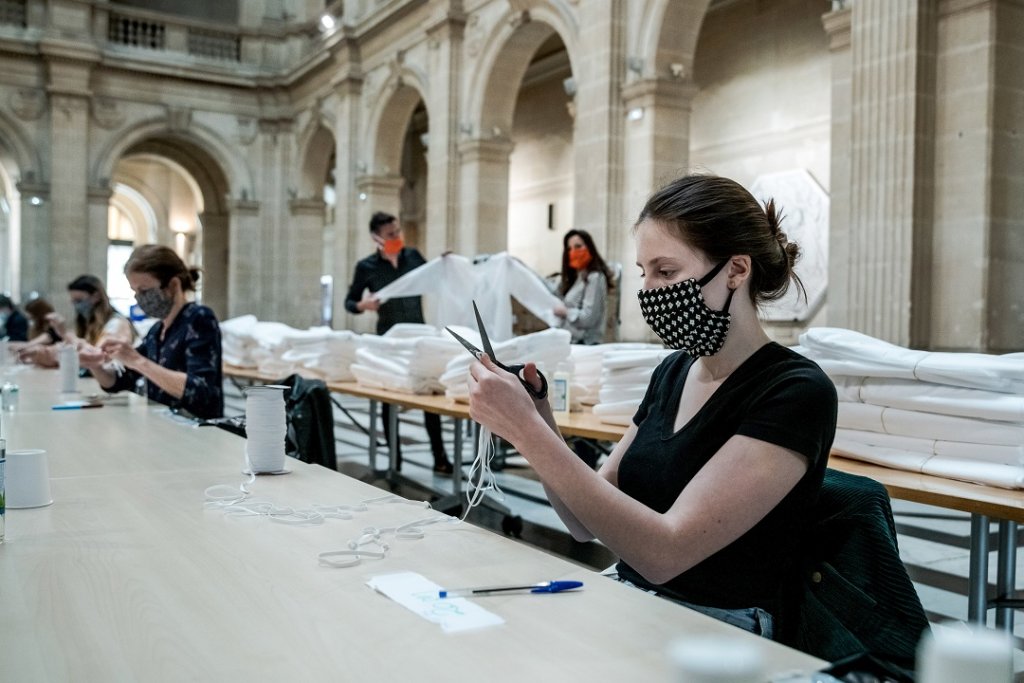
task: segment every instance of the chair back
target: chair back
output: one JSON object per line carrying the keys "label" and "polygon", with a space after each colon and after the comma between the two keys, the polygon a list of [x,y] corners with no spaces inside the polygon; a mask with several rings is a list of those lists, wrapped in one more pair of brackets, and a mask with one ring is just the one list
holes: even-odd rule
{"label": "chair back", "polygon": [[916,591],[899,556],[896,528],[887,491],[877,481],[827,468],[814,516],[809,556],[804,564],[793,614],[784,628],[788,644],[830,661],[866,654],[892,665],[895,671],[913,672],[917,644],[929,625]]}

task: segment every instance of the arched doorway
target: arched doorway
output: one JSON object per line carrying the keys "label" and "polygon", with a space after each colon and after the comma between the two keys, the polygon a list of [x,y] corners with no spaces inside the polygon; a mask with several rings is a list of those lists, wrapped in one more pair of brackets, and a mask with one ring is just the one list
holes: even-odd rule
{"label": "arched doorway", "polygon": [[202,276],[198,284],[198,298],[223,319],[228,313],[229,209],[227,203],[229,184],[221,166],[202,145],[181,135],[164,133],[144,138],[130,145],[118,156],[111,175],[112,193],[108,210],[108,286],[116,296],[130,297],[130,293],[117,290],[123,284],[118,263],[130,250],[125,247],[152,242],[173,247],[188,265],[202,268]]}
{"label": "arched doorway", "polygon": [[562,235],[573,225],[574,179],[575,157],[573,143],[575,82],[566,48],[559,34],[552,31],[536,49],[523,76],[515,106],[511,133],[512,151],[509,157],[507,250],[543,276],[560,269]]}

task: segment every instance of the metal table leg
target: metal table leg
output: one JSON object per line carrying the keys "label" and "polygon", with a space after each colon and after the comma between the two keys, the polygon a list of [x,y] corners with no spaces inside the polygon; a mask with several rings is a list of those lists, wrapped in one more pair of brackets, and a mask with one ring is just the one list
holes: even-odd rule
{"label": "metal table leg", "polygon": [[462,489],[462,432],[463,420],[459,418],[453,418],[454,422],[453,451],[453,494],[457,499],[461,499]]}
{"label": "metal table leg", "polygon": [[988,573],[989,532],[989,519],[987,515],[971,514],[971,539],[968,596],[968,611],[967,618],[969,622],[982,625],[986,624]]}
{"label": "metal table leg", "polygon": [[398,462],[398,420],[399,406],[392,404],[388,413],[389,430],[388,439],[389,456],[388,467],[388,478],[397,472]]}
{"label": "metal table leg", "polygon": [[1014,627],[1014,607],[1002,601],[1012,600],[1015,592],[1017,537],[1017,522],[1002,519],[999,523],[999,541],[997,567],[997,584],[995,605],[996,609],[996,627],[1003,629],[1012,634]]}
{"label": "metal table leg", "polygon": [[376,472],[377,440],[377,426],[378,404],[377,400],[371,399],[369,402],[369,423],[368,427],[369,443],[369,464],[371,472]]}

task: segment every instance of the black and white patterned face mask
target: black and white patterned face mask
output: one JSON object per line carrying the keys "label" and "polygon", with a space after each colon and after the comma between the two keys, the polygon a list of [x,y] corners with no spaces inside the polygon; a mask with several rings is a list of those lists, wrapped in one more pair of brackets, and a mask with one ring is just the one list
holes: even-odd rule
{"label": "black and white patterned face mask", "polygon": [[701,279],[692,278],[663,287],[639,290],[638,297],[640,308],[646,322],[669,348],[686,350],[691,356],[709,356],[718,353],[724,344],[730,325],[729,309],[734,290],[730,290],[724,309],[720,311],[711,310],[704,301],[702,287],[712,281],[729,261],[725,260],[717,265]]}

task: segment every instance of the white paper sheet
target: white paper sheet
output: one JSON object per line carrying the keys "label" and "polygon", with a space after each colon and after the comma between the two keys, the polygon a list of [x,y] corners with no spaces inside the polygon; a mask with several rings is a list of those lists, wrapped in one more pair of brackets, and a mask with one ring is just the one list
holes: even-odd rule
{"label": "white paper sheet", "polygon": [[412,572],[403,572],[371,577],[367,585],[427,620],[440,625],[444,632],[453,633],[505,623],[503,619],[464,598],[439,598],[438,594],[443,588],[418,573]]}

